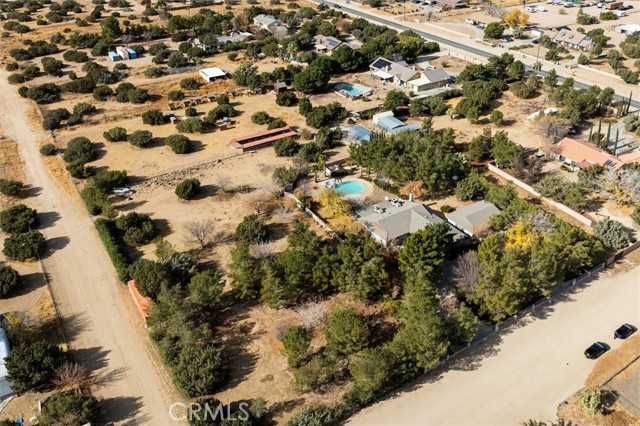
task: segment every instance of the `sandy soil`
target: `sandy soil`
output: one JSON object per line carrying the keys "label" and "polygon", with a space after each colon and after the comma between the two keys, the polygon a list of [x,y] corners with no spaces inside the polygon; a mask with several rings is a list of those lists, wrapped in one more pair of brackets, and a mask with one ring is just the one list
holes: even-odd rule
{"label": "sandy soil", "polygon": [[141,324],[132,320],[133,307],[126,297],[124,289],[116,280],[113,268],[91,222],[80,206],[78,198],[70,198],[42,165],[36,142],[43,136],[41,130],[34,131],[22,119],[29,105],[6,82],[7,72],[1,72],[0,79],[2,94],[0,109],[7,134],[17,141],[21,157],[25,161],[25,179],[39,188],[38,194],[30,199],[32,206],[41,212],[51,214],[50,219],[42,224],[48,237],[49,253],[43,262],[51,278],[54,298],[61,314],[63,326],[72,349],[73,356],[91,370],[105,370],[115,373],[115,379],[108,386],[94,391],[103,401],[107,415],[106,421],[116,424],[174,424],[167,417],[167,407],[177,399],[162,369],[157,362]]}
{"label": "sandy soil", "polygon": [[572,395],[558,407],[558,418],[563,419],[565,424],[576,425],[605,426],[636,426],[640,425],[640,420],[628,411],[622,405],[618,400],[610,405],[610,398],[603,399],[607,403],[606,415],[600,416],[588,416],[585,412],[579,400],[583,390],[581,390]]}
{"label": "sandy soil", "polygon": [[557,407],[569,394],[582,387],[585,379],[593,367],[593,362],[583,356],[583,350],[596,340],[607,341],[615,350],[622,343],[613,341],[611,334],[621,322],[640,322],[640,279],[640,268],[636,267],[629,271],[614,275],[614,270],[608,270],[600,274],[585,286],[577,288],[560,299],[554,304],[522,319],[518,324],[493,337],[444,369],[435,370],[377,404],[362,411],[347,423],[354,425],[422,425],[427,424],[450,425],[513,425],[530,418],[546,421],[555,417]]}

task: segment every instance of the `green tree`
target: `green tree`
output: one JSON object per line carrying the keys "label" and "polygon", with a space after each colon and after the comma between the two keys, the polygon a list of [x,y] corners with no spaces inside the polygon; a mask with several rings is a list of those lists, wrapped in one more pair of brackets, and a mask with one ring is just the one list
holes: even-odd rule
{"label": "green tree", "polygon": [[22,283],[21,277],[17,271],[11,267],[6,265],[0,265],[0,299],[5,298],[12,295],[18,288]]}
{"label": "green tree", "polygon": [[282,156],[291,157],[295,155],[300,149],[300,144],[291,138],[286,138],[275,141],[273,144],[274,150],[277,156]]}
{"label": "green tree", "polygon": [[303,364],[309,354],[311,339],[312,337],[306,329],[302,327],[293,327],[284,334],[282,341],[285,353],[289,366],[293,368],[298,368]]}
{"label": "green tree", "polygon": [[94,160],[97,154],[95,146],[88,138],[80,136],[74,138],[69,141],[63,155],[64,161],[68,163],[85,163]]}
{"label": "green tree", "polygon": [[449,233],[449,226],[445,221],[437,224],[427,226],[423,229],[410,235],[404,242],[398,258],[400,269],[405,276],[415,273],[415,269],[419,268],[426,273],[429,278],[434,279],[440,275],[439,266],[443,263],[446,252],[453,242],[452,237]]}
{"label": "green tree", "polygon": [[357,352],[363,349],[367,346],[369,335],[369,330],[367,324],[350,308],[339,308],[330,314],[328,322],[328,326],[325,332],[327,343],[330,349],[340,354],[347,355]]}
{"label": "green tree", "polygon": [[313,107],[311,102],[309,98],[308,97],[304,97],[299,99],[298,107],[299,109],[299,113],[303,116],[305,116],[312,111]]}
{"label": "green tree", "polygon": [[205,311],[212,312],[220,306],[222,292],[223,292],[224,283],[220,281],[219,274],[214,270],[206,270],[195,275],[191,278],[188,286],[188,290],[191,301]]}
{"label": "green tree", "polygon": [[359,299],[366,299],[371,297],[382,289],[387,282],[388,275],[385,268],[384,260],[379,253],[379,246],[367,232],[358,234],[349,234],[338,247],[336,257],[339,266],[333,273],[333,283],[343,292],[348,293]]}
{"label": "green tree", "polygon": [[498,166],[509,166],[517,159],[522,157],[524,150],[522,146],[508,139],[508,135],[504,132],[500,131],[495,134],[492,141],[492,145],[491,154]]}
{"label": "green tree", "polygon": [[18,393],[22,393],[42,385],[50,383],[54,376],[55,371],[63,362],[65,357],[63,352],[60,348],[45,341],[40,340],[33,343],[26,343],[13,347],[10,353],[4,360],[7,371],[7,378],[13,390]]}
{"label": "green tree", "polygon": [[504,116],[502,112],[498,110],[493,110],[489,118],[490,121],[498,126],[501,126],[503,122],[504,118]]}
{"label": "green tree", "polygon": [[232,280],[232,286],[241,299],[255,298],[260,294],[261,282],[261,277],[258,262],[250,254],[248,245],[242,244],[235,247],[231,252],[231,262],[229,266],[229,275]]}
{"label": "green tree", "polygon": [[409,99],[407,95],[403,91],[399,90],[392,90],[387,93],[384,103],[383,102],[382,109],[386,111],[392,111],[397,108],[403,106],[409,105]]}
{"label": "green tree", "polygon": [[235,237],[237,241],[246,244],[251,244],[258,243],[265,240],[268,234],[265,223],[260,219],[258,215],[254,214],[244,217],[242,222],[236,227]]}
{"label": "green tree", "polygon": [[171,286],[171,277],[168,269],[164,264],[145,259],[140,259],[132,264],[129,269],[130,276],[135,282],[136,287],[141,294],[150,298],[156,300],[162,288]]}
{"label": "green tree", "polygon": [[367,348],[354,355],[349,365],[349,371],[354,380],[354,388],[366,393],[371,397],[375,396],[376,392],[380,390],[388,382],[392,372],[393,365],[388,355],[385,351],[378,348]]}
{"label": "green tree", "polygon": [[330,71],[319,66],[314,66],[313,62],[301,72],[294,76],[293,86],[296,90],[306,94],[313,93],[318,93],[326,90],[330,77]]}
{"label": "green tree", "polygon": [[605,246],[617,249],[621,249],[627,247],[629,244],[629,235],[624,229],[622,224],[615,220],[607,218],[596,223],[593,228],[595,237],[599,239]]}
{"label": "green tree", "polygon": [[487,179],[479,173],[471,173],[456,185],[455,192],[456,197],[462,201],[474,200],[483,198],[489,189],[489,183]]}
{"label": "green tree", "polygon": [[24,233],[38,227],[39,223],[37,211],[28,207],[23,204],[17,204],[1,212],[0,213],[0,229],[4,232],[12,234]]}
{"label": "green tree", "polygon": [[105,132],[104,131],[103,136],[106,140],[110,142],[123,141],[127,140],[127,131],[125,128],[121,127],[115,127]]}
{"label": "green tree", "polygon": [[165,123],[165,116],[161,111],[156,109],[145,111],[142,115],[142,119],[144,124],[154,125],[161,125]]}
{"label": "green tree", "polygon": [[37,231],[28,231],[30,232],[12,235],[5,239],[4,243],[3,254],[12,260],[25,261],[29,259],[34,258],[44,253],[46,247],[46,243],[43,234]]}
{"label": "green tree", "polygon": [[54,426],[80,426],[92,422],[96,422],[100,414],[100,409],[98,401],[92,396],[80,394],[72,393],[67,394],[55,393],[47,399],[42,408],[40,418],[40,422],[47,425]]}
{"label": "green tree", "polygon": [[0,192],[4,195],[11,196],[15,196],[19,195],[24,187],[23,183],[15,180],[5,179],[0,179]]}
{"label": "green tree", "polygon": [[149,145],[153,140],[153,135],[151,131],[145,130],[137,130],[127,136],[128,142],[132,145],[143,148]]}
{"label": "green tree", "polygon": [[583,407],[585,412],[590,416],[595,416],[599,415],[603,413],[603,409],[601,399],[602,394],[601,390],[593,388],[586,388],[580,397],[580,402]]}
{"label": "green tree", "polygon": [[185,154],[191,152],[193,147],[191,141],[188,137],[178,134],[168,136],[165,140],[165,144],[171,148],[174,153],[179,154]]}
{"label": "green tree", "polygon": [[206,395],[210,395],[218,392],[227,375],[225,366],[219,350],[208,344],[204,346],[198,345],[189,345],[183,348],[179,355],[177,364],[173,369],[173,375],[176,385],[187,397],[192,398]]}
{"label": "green tree", "polygon": [[102,38],[110,40],[115,40],[123,34],[122,30],[116,17],[111,16],[104,19],[101,23],[101,32]]}
{"label": "green tree", "polygon": [[484,39],[498,39],[503,36],[504,30],[504,26],[499,22],[492,22],[487,24],[484,30]]}
{"label": "green tree", "polygon": [[199,180],[194,178],[189,178],[180,182],[176,187],[175,192],[178,197],[185,200],[191,200],[199,194],[201,190],[201,185]]}

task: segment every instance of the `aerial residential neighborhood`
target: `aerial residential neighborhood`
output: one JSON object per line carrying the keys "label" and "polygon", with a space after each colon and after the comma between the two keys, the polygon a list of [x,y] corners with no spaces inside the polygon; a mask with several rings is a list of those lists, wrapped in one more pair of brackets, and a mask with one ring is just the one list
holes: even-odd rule
{"label": "aerial residential neighborhood", "polygon": [[637,425],[640,417],[640,1],[394,0],[0,0],[0,396],[0,425],[115,426],[525,425]]}

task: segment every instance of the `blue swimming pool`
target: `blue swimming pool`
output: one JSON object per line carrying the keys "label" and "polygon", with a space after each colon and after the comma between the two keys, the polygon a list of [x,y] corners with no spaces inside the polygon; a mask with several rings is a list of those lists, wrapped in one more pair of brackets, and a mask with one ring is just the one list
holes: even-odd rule
{"label": "blue swimming pool", "polygon": [[352,86],[348,84],[344,84],[341,88],[343,90],[353,97],[358,97],[362,96],[362,92]]}
{"label": "blue swimming pool", "polygon": [[363,192],[366,188],[364,184],[360,182],[356,181],[348,181],[340,183],[335,185],[334,189],[338,192],[345,195],[355,195]]}

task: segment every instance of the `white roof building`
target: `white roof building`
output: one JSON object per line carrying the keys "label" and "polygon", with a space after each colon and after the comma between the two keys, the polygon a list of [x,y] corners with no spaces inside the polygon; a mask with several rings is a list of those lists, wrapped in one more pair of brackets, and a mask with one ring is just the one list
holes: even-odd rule
{"label": "white roof building", "polygon": [[208,68],[200,70],[199,72],[202,77],[206,82],[210,82],[216,79],[221,78],[225,78],[227,75],[227,73],[221,69],[217,67],[210,67],[212,68]]}
{"label": "white roof building", "polygon": [[8,372],[7,372],[4,360],[9,354],[10,350],[9,342],[4,329],[0,328],[0,401],[5,397],[13,394],[13,390],[11,388],[7,379]]}
{"label": "white roof building", "polygon": [[269,29],[270,26],[275,25],[281,25],[282,23],[280,20],[271,15],[259,14],[261,15],[258,15],[253,18],[253,22],[254,24],[259,26],[264,29]]}

